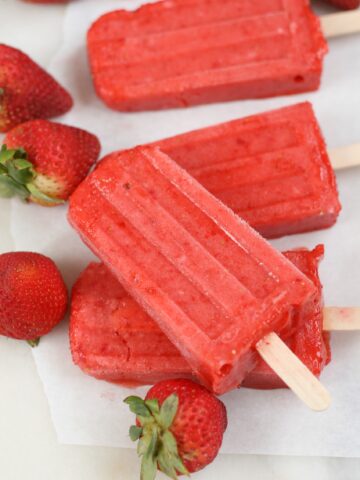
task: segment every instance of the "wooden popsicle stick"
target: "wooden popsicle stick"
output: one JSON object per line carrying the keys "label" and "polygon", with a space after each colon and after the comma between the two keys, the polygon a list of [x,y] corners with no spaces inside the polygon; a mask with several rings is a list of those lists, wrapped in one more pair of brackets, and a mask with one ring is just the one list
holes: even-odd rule
{"label": "wooden popsicle stick", "polygon": [[256,346],[257,351],[266,362],[287,385],[307,406],[316,411],[322,411],[328,408],[331,400],[329,394],[325,388],[319,381],[298,358],[286,345],[279,337],[276,333],[272,332],[259,341]]}
{"label": "wooden popsicle stick", "polygon": [[323,330],[328,331],[345,331],[360,330],[360,307],[327,307],[324,309],[323,324]]}
{"label": "wooden popsicle stick", "polygon": [[346,35],[360,32],[360,10],[355,11],[343,12],[332,14],[324,15],[320,17],[320,20],[323,32],[326,38],[329,38]]}
{"label": "wooden popsicle stick", "polygon": [[360,166],[360,142],[359,144],[355,144],[343,147],[336,148],[332,149],[328,152],[333,168],[337,170],[342,169],[348,168],[356,166]]}

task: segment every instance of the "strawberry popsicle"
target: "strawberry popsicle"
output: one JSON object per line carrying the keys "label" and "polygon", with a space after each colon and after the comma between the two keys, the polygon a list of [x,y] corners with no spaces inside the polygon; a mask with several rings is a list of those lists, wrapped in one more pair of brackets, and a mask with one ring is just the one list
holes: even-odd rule
{"label": "strawberry popsicle", "polygon": [[251,98],[260,98],[315,90],[319,87],[323,60],[327,47],[318,19],[311,10],[307,0],[166,0],[145,5],[135,11],[119,10],[103,15],[93,24],[88,33],[88,52],[91,70],[96,91],[99,96],[109,107],[124,111],[132,111],[189,106],[199,104]]}
{"label": "strawberry popsicle", "polygon": [[[171,378],[194,378],[191,367],[156,324],[125,290],[105,264],[91,263],[80,276],[73,288],[72,294],[70,324],[70,344],[74,362],[86,373],[100,379],[115,382],[150,384]],[[285,256],[295,264],[315,284],[317,291],[313,304],[310,303],[304,324],[285,340],[287,344],[317,377],[330,359],[329,333],[322,331],[322,291],[317,270],[319,261],[323,253],[323,246],[318,246],[312,251],[303,250],[284,252]],[[285,386],[279,377],[264,361],[260,360],[259,364],[249,373],[242,384],[250,388],[281,388]]]}
{"label": "strawberry popsicle", "polygon": [[[238,214],[265,237],[272,238],[330,227],[335,223],[341,208],[339,200],[334,172],[329,160],[324,139],[310,103],[306,102],[294,105],[186,133],[154,143],[185,169],[209,191]],[[116,152],[109,156],[115,159],[122,152]]]}
{"label": "strawberry popsicle", "polygon": [[313,283],[243,221],[214,197],[158,148],[138,148],[117,157],[104,160],[73,194],[70,204],[69,219],[84,241],[113,272],[125,288],[157,323],[190,364],[197,377],[213,392],[221,394],[238,386],[246,375],[256,364],[255,346],[266,335],[274,331],[284,334],[297,326],[298,319],[295,313],[313,299],[316,290]]}
{"label": "strawberry popsicle", "polygon": [[192,371],[188,363],[160,329],[155,322],[135,301],[125,290],[114,275],[104,264],[96,263],[91,263],[81,275],[74,286],[72,292],[70,324],[70,343],[73,360],[83,371],[97,378],[109,381],[130,383],[151,384],[170,378],[193,378]]}

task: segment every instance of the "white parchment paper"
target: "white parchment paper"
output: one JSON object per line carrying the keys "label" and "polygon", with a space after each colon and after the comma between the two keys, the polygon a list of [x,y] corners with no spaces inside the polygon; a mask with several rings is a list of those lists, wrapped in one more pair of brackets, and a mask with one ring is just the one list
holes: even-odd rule
{"label": "white parchment paper", "polygon": [[[227,103],[182,110],[128,114],[110,111],[95,97],[88,70],[84,35],[89,26],[101,13],[122,7],[135,8],[142,2],[135,0],[78,0],[69,6],[65,24],[63,45],[51,64],[51,71],[72,93],[75,99],[75,108],[60,120],[93,131],[101,138],[104,153],[169,136],[181,132],[308,99],[313,103],[330,148],[360,141],[360,35],[330,41],[330,52],[326,59],[322,88],[318,93],[264,100]],[[229,427],[224,439],[222,452],[265,454],[360,457],[360,333],[333,334],[333,360],[321,378],[333,396],[332,407],[325,413],[314,413],[308,410],[288,390],[263,392],[243,389],[224,396],[229,416]],[[132,418],[122,400],[131,390],[96,380],[83,374],[71,361],[68,343],[66,321],[41,341],[34,353],[36,364],[46,392],[59,441],[63,443],[128,447],[132,444],[126,434]],[[325,298],[328,305],[360,305],[360,168],[338,173],[338,180],[343,209],[339,222],[330,230],[284,238],[273,242],[275,246],[282,249],[300,246],[312,247],[318,243],[326,244],[326,257],[320,270],[325,289]],[[93,257],[66,222],[66,206],[49,209],[23,204],[13,200],[12,232],[18,250],[35,250],[51,256],[60,266],[70,288],[79,273]]]}

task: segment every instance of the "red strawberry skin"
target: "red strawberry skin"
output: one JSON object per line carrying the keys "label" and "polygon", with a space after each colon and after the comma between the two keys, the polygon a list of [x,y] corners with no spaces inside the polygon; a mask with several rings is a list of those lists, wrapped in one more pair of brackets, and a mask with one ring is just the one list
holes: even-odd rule
{"label": "red strawberry skin", "polygon": [[205,388],[187,379],[176,379],[172,380],[165,380],[154,385],[147,393],[146,399],[158,399],[160,406],[169,395],[176,393],[179,398],[179,407],[173,423],[170,430],[176,438],[179,454],[189,472],[194,472],[203,468],[214,460],[217,455],[222,443],[223,435],[227,427],[227,415],[225,407],[223,403]]}
{"label": "red strawberry skin", "polygon": [[330,3],[340,8],[347,10],[355,9],[359,7],[360,5],[360,0],[328,0],[328,3]]}
{"label": "red strawberry skin", "polygon": [[23,148],[27,153],[28,160],[32,163],[37,173],[44,177],[42,183],[49,179],[49,190],[42,192],[65,201],[87,175],[91,166],[97,161],[100,151],[100,142],[96,136],[84,130],[46,120],[32,120],[16,127],[7,134],[4,141],[8,148]]}
{"label": "red strawberry skin", "polygon": [[19,50],[0,43],[0,132],[5,132],[21,123],[32,119],[43,118],[51,118],[62,114],[66,112],[72,107],[73,103],[71,96],[57,81],[25,54]]}
{"label": "red strawberry skin", "polygon": [[65,314],[68,300],[67,290],[61,275],[54,262],[46,256],[37,253],[27,252],[13,252],[0,255],[0,333],[11,338],[27,340],[33,340],[48,333],[61,321]]}

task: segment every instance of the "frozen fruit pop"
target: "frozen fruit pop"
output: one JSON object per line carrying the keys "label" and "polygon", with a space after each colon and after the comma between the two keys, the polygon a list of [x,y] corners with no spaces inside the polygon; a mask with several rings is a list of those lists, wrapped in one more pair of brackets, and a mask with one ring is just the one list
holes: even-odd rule
{"label": "frozen fruit pop", "polygon": [[144,311],[126,291],[113,274],[104,264],[96,263],[91,263],[80,276],[74,286],[72,291],[70,325],[70,342],[73,361],[86,373],[100,379],[115,382],[150,384],[170,378],[193,378],[191,367],[148,314]]}
{"label": "frozen fruit pop", "polygon": [[308,0],[165,0],[143,6],[135,11],[119,10],[104,15],[94,23],[88,33],[88,51],[91,70],[96,91],[100,98],[111,108],[127,111],[181,107],[199,104],[250,98],[260,98],[315,90],[319,87],[323,60],[327,47],[318,18],[312,13]]}
{"label": "frozen fruit pop", "polygon": [[157,148],[138,148],[117,157],[104,160],[76,191],[70,202],[69,219],[84,241],[115,274],[124,287],[155,321],[181,352],[199,378],[209,389],[220,394],[238,386],[246,375],[256,364],[254,346],[265,355],[264,349],[270,342],[259,342],[267,335],[274,331],[284,334],[294,327],[294,310],[300,308],[313,298],[315,291],[313,283],[243,221],[214,197],[166,155]]}
{"label": "frozen fruit pop", "polygon": [[[185,169],[209,191],[226,204],[265,237],[271,238],[329,227],[335,223],[341,208],[339,201],[334,172],[329,160],[324,139],[310,103],[306,102],[294,105],[186,133],[154,143]],[[340,159],[349,157],[348,164],[354,155],[341,149],[338,155]],[[110,154],[115,159],[121,152]],[[360,153],[358,148],[357,158]]]}
{"label": "frozen fruit pop", "polygon": [[[180,377],[193,378],[192,369],[179,352],[155,323],[125,290],[105,264],[91,263],[80,276],[73,288],[72,295],[70,325],[70,341],[73,360],[84,372],[100,379],[117,382],[148,384],[167,379]],[[318,376],[323,368],[330,360],[330,349],[328,333],[322,331],[322,290],[317,271],[319,261],[323,253],[323,246],[318,246],[312,251],[303,250],[284,252],[285,256],[293,262],[315,285],[317,290],[313,303],[309,303],[308,311],[301,314],[306,316],[304,324],[285,340],[287,344],[313,373]],[[245,378],[243,385],[252,388],[278,388],[286,386],[265,361],[261,361]]]}

